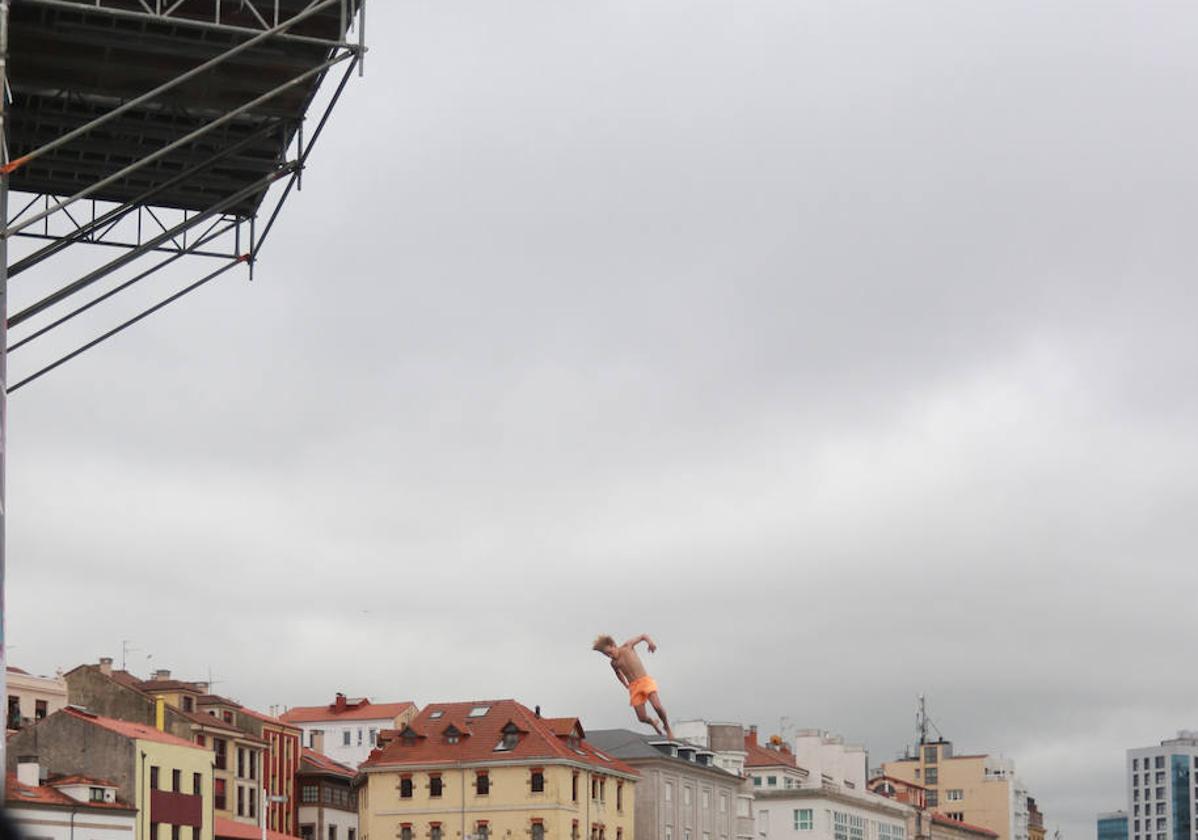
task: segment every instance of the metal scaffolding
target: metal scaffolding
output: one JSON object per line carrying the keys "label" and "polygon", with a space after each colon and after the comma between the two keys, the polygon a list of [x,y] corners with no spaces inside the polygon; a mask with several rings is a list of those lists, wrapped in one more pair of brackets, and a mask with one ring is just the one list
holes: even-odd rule
{"label": "metal scaffolding", "polygon": [[[308,159],[349,79],[364,68],[366,0],[0,0],[0,279],[0,419],[0,696],[4,696],[4,473],[7,396],[164,307],[241,265],[252,276],[256,260],[286,200],[299,185]],[[193,280],[64,352],[38,361],[16,383],[8,380],[8,353],[29,353],[81,314],[92,313],[154,274],[195,264]],[[35,268],[56,281],[10,313],[8,283]],[[304,127],[321,85],[331,72],[335,86],[316,112],[315,126]],[[8,262],[17,242],[23,245],[20,257]]]}

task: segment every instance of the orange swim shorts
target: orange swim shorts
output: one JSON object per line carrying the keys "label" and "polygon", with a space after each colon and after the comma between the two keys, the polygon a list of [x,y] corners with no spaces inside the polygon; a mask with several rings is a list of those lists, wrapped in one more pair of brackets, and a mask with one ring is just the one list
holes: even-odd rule
{"label": "orange swim shorts", "polygon": [[644,704],[648,699],[650,695],[658,690],[657,684],[652,677],[646,675],[635,680],[629,684],[630,705],[634,707]]}

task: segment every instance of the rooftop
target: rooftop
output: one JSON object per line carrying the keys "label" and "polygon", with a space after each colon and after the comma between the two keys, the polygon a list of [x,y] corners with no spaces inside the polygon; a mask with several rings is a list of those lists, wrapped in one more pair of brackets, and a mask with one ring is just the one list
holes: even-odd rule
{"label": "rooftop", "polygon": [[602,748],[576,735],[581,729],[566,725],[561,718],[543,718],[513,699],[430,704],[400,732],[392,733],[384,747],[372,753],[362,766],[362,770],[391,766],[418,766],[496,761],[571,761],[630,776],[638,775],[634,769],[619,759],[604,753]]}
{"label": "rooftop", "polygon": [[[66,780],[57,780],[49,785],[34,786],[22,784],[14,773],[8,773],[5,797],[9,807],[17,807],[23,805],[34,805],[110,811],[136,811],[131,805],[118,800],[114,802],[94,802],[77,800],[56,789],[53,785],[68,785]],[[97,785],[111,786],[106,783],[97,783]],[[86,782],[74,782],[81,785]]]}
{"label": "rooftop", "polygon": [[713,763],[704,764],[694,759],[701,754],[715,755],[709,751],[688,742],[672,741],[660,736],[643,734],[624,729],[595,730],[588,735],[590,743],[614,757],[633,764],[649,760],[673,762],[687,765],[695,769],[739,778]]}
{"label": "rooftop", "polygon": [[128,738],[143,740],[197,749],[202,749],[190,742],[147,725],[113,719],[96,715],[74,707],[68,707],[55,714],[67,714]]}
{"label": "rooftop", "polygon": [[295,724],[347,720],[393,720],[408,710],[415,709],[415,705],[410,701],[383,703],[373,703],[367,698],[348,698],[339,693],[333,703],[322,706],[303,706],[290,708],[278,717],[284,723]]}

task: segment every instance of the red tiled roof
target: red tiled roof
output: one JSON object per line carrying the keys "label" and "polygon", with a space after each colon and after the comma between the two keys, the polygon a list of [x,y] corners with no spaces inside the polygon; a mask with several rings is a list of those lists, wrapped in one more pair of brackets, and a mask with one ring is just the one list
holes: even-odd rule
{"label": "red tiled roof", "polygon": [[926,790],[926,787],[914,782],[885,774],[876,776],[871,781],[883,780],[898,784],[910,788],[914,788],[920,790]]}
{"label": "red tiled roof", "polygon": [[30,804],[39,805],[62,806],[77,808],[91,808],[99,810],[134,810],[131,806],[119,800],[112,802],[94,802],[77,800],[49,786],[32,786],[23,784],[17,780],[16,774],[10,773],[7,777],[7,781],[5,797],[10,807]]}
{"label": "red tiled roof", "polygon": [[[504,700],[430,704],[384,747],[373,752],[361,768],[487,761],[536,760],[574,761],[633,776],[639,775],[632,767],[601,752],[584,740],[578,741],[578,750],[573,749],[555,730],[562,730],[561,719],[543,719],[521,704],[511,699]],[[502,731],[510,722],[522,733],[512,750],[495,751],[502,738]],[[456,744],[449,743],[443,732],[451,726],[463,733]],[[487,707],[486,714],[470,717],[470,711]]]}
{"label": "red tiled roof", "polygon": [[[260,840],[263,836],[262,827],[238,822],[231,819],[217,816],[214,821],[214,833],[216,838],[227,838],[231,840]],[[269,829],[265,832],[268,840],[296,840],[293,836]]]}
{"label": "red tiled roof", "polygon": [[986,828],[950,818],[945,815],[938,812],[932,812],[931,814],[933,821],[945,825],[958,828],[963,828],[970,831],[992,837],[999,837],[998,833]]}
{"label": "red tiled roof", "polygon": [[578,718],[570,717],[564,718],[547,718],[543,719],[544,723],[548,726],[553,733],[559,737],[566,737],[576,733],[579,737],[585,738],[585,733]]}
{"label": "red tiled roof", "polygon": [[328,705],[320,706],[294,707],[279,716],[282,722],[293,724],[312,722],[348,720],[393,720],[409,709],[415,708],[414,703],[407,701],[392,703],[373,703],[363,700],[348,700],[346,708],[339,711]]}
{"label": "red tiled roof", "polygon": [[60,712],[88,722],[129,738],[138,739],[198,749],[203,749],[188,741],[169,734],[147,725],[98,716],[68,707]]}
{"label": "red tiled roof", "polygon": [[199,706],[226,706],[237,710],[249,716],[264,722],[286,727],[298,729],[280,718],[256,711],[228,698],[212,694],[207,694],[200,697],[197,702]]}
{"label": "red tiled roof", "polygon": [[318,772],[331,773],[351,778],[357,774],[355,770],[305,746],[302,750],[300,772]]}
{"label": "red tiled roof", "polygon": [[755,732],[746,732],[744,738],[745,749],[746,753],[745,767],[786,767],[799,770],[794,754],[783,744],[780,749],[773,749],[762,746],[758,743]]}

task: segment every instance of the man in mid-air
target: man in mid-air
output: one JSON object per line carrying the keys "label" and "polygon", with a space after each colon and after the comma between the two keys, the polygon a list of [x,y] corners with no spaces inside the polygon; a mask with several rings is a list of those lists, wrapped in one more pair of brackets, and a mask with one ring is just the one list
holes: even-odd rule
{"label": "man in mid-air", "polygon": [[[628,689],[632,706],[640,722],[650,725],[659,735],[663,734],[661,726],[665,727],[664,735],[672,739],[673,735],[666,712],[661,703],[655,681],[648,674],[634,646],[644,641],[650,654],[656,651],[656,645],[646,633],[618,645],[610,635],[601,635],[594,642],[593,649],[609,657],[611,666],[621,684]],[[646,712],[646,701],[651,704],[660,718],[661,725]]]}

